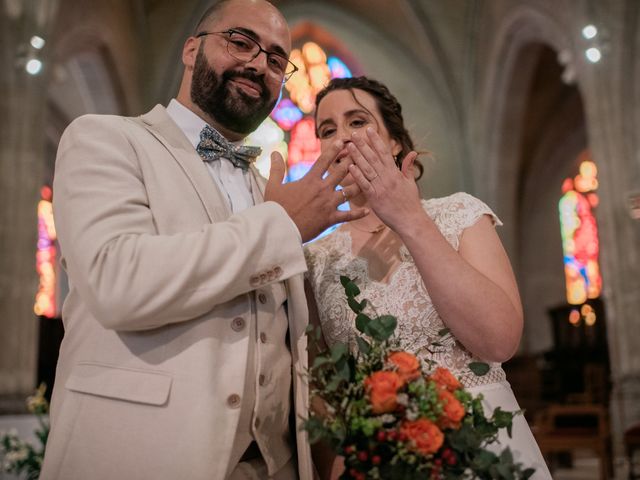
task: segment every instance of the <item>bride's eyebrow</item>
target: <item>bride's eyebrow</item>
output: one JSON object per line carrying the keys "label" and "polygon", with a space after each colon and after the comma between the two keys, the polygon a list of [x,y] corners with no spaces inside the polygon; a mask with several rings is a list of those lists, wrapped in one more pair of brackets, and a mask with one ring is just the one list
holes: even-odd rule
{"label": "bride's eyebrow", "polygon": [[[344,112],[343,116],[348,117],[358,114],[363,114],[369,117],[372,116],[368,110],[364,109],[354,109]],[[319,123],[317,127],[317,131],[321,130],[323,126],[328,125],[336,125],[332,118],[328,118],[323,120]]]}
{"label": "bride's eyebrow", "polygon": [[345,111],[345,116],[351,116],[357,114],[364,114],[368,116],[371,116],[370,112],[368,110],[364,109],[354,109],[346,112]]}
{"label": "bride's eyebrow", "polygon": [[319,123],[316,129],[318,132],[323,126],[328,125],[335,125],[335,122],[330,118],[328,118]]}

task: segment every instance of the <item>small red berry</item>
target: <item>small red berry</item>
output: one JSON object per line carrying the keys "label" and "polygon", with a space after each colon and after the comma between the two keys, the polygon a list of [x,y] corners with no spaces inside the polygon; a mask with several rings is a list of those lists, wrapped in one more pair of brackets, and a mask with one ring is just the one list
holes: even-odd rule
{"label": "small red berry", "polygon": [[356,478],[357,478],[358,473],[359,473],[355,468],[351,468],[349,471],[350,476]]}
{"label": "small red berry", "polygon": [[351,455],[353,452],[354,454],[355,449],[353,445],[349,445],[344,448],[344,453],[347,455]]}
{"label": "small red berry", "polygon": [[388,434],[388,438],[390,441],[394,441],[397,439],[398,433],[395,431],[390,431]]}
{"label": "small red berry", "polygon": [[372,464],[375,465],[379,465],[381,462],[381,457],[378,455],[374,455],[371,459]]}
{"label": "small red berry", "polygon": [[406,442],[408,438],[406,434],[401,432],[401,433],[398,434],[398,441],[401,442]]}
{"label": "small red berry", "polygon": [[451,454],[446,460],[448,464],[448,465],[452,466],[456,464],[457,463],[457,459],[455,455],[456,454]]}
{"label": "small red berry", "polygon": [[438,466],[438,467],[442,465],[442,459],[438,458],[437,457],[434,461],[434,465]]}
{"label": "small red berry", "polygon": [[358,472],[356,476],[356,479],[359,480],[366,480],[366,477],[364,473],[360,472]]}
{"label": "small red berry", "polygon": [[366,462],[368,459],[368,455],[366,451],[359,451],[357,455],[358,460],[362,462]]}
{"label": "small red berry", "polygon": [[381,430],[377,432],[376,438],[378,442],[385,442],[387,435],[385,431]]}

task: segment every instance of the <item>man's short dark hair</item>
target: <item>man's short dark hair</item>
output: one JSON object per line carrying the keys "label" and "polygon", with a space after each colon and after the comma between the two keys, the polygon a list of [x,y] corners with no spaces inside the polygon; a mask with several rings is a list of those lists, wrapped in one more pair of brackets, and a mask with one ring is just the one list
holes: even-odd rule
{"label": "man's short dark hair", "polygon": [[206,25],[222,10],[223,10],[226,5],[232,1],[230,0],[219,0],[214,4],[207,8],[201,17],[194,31],[194,35],[202,31],[206,30]]}

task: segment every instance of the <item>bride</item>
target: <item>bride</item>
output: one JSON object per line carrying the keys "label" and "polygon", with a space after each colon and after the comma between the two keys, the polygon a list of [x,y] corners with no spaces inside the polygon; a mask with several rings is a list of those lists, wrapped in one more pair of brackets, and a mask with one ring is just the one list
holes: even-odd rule
{"label": "bride", "polygon": [[[335,162],[350,162],[349,173],[341,186],[357,184],[362,192],[348,199],[352,206],[368,209],[370,213],[361,219],[342,225],[331,234],[306,246],[308,277],[313,293],[309,297],[312,317],[315,310],[327,344],[331,345],[338,341],[354,345],[356,336],[354,315],[347,307],[339,277],[344,274],[356,281],[363,295],[379,314],[389,314],[398,317],[397,335],[403,349],[448,368],[473,395],[483,393],[485,412],[492,412],[498,405],[504,410],[515,411],[520,409],[500,365],[515,353],[522,335],[523,315],[516,283],[508,258],[494,228],[500,221],[483,202],[465,193],[457,193],[447,197],[421,200],[416,182],[422,172],[412,141],[404,125],[400,104],[384,85],[365,77],[333,80],[316,98],[316,132],[323,150],[338,140],[343,142],[343,148]],[[525,418],[519,415],[514,418],[512,437],[501,431],[496,451],[509,446],[514,453],[514,459],[536,469],[533,479],[552,479]],[[341,459],[329,462],[325,459],[316,462],[326,478],[340,474]],[[472,361],[484,361],[491,367],[485,375],[477,376],[466,367]],[[450,333],[440,336],[444,328]]]}

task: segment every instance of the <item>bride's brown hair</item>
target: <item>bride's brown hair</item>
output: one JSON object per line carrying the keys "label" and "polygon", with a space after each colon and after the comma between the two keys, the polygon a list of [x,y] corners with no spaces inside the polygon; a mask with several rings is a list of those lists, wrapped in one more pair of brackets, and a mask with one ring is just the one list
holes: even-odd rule
{"label": "bride's brown hair", "polygon": [[[401,169],[402,161],[409,152],[414,150],[414,144],[404,124],[401,105],[396,98],[385,85],[373,79],[364,76],[349,78],[333,78],[328,85],[317,94],[315,102],[315,111],[317,116],[318,106],[323,98],[330,92],[338,90],[348,90],[356,102],[367,111],[366,107],[362,106],[353,93],[353,89],[359,89],[371,95],[375,101],[389,135],[400,144],[402,149],[394,159],[397,166]],[[416,181],[422,176],[424,169],[421,163],[416,158],[415,167],[417,172]],[[316,137],[319,134],[316,129]]]}

